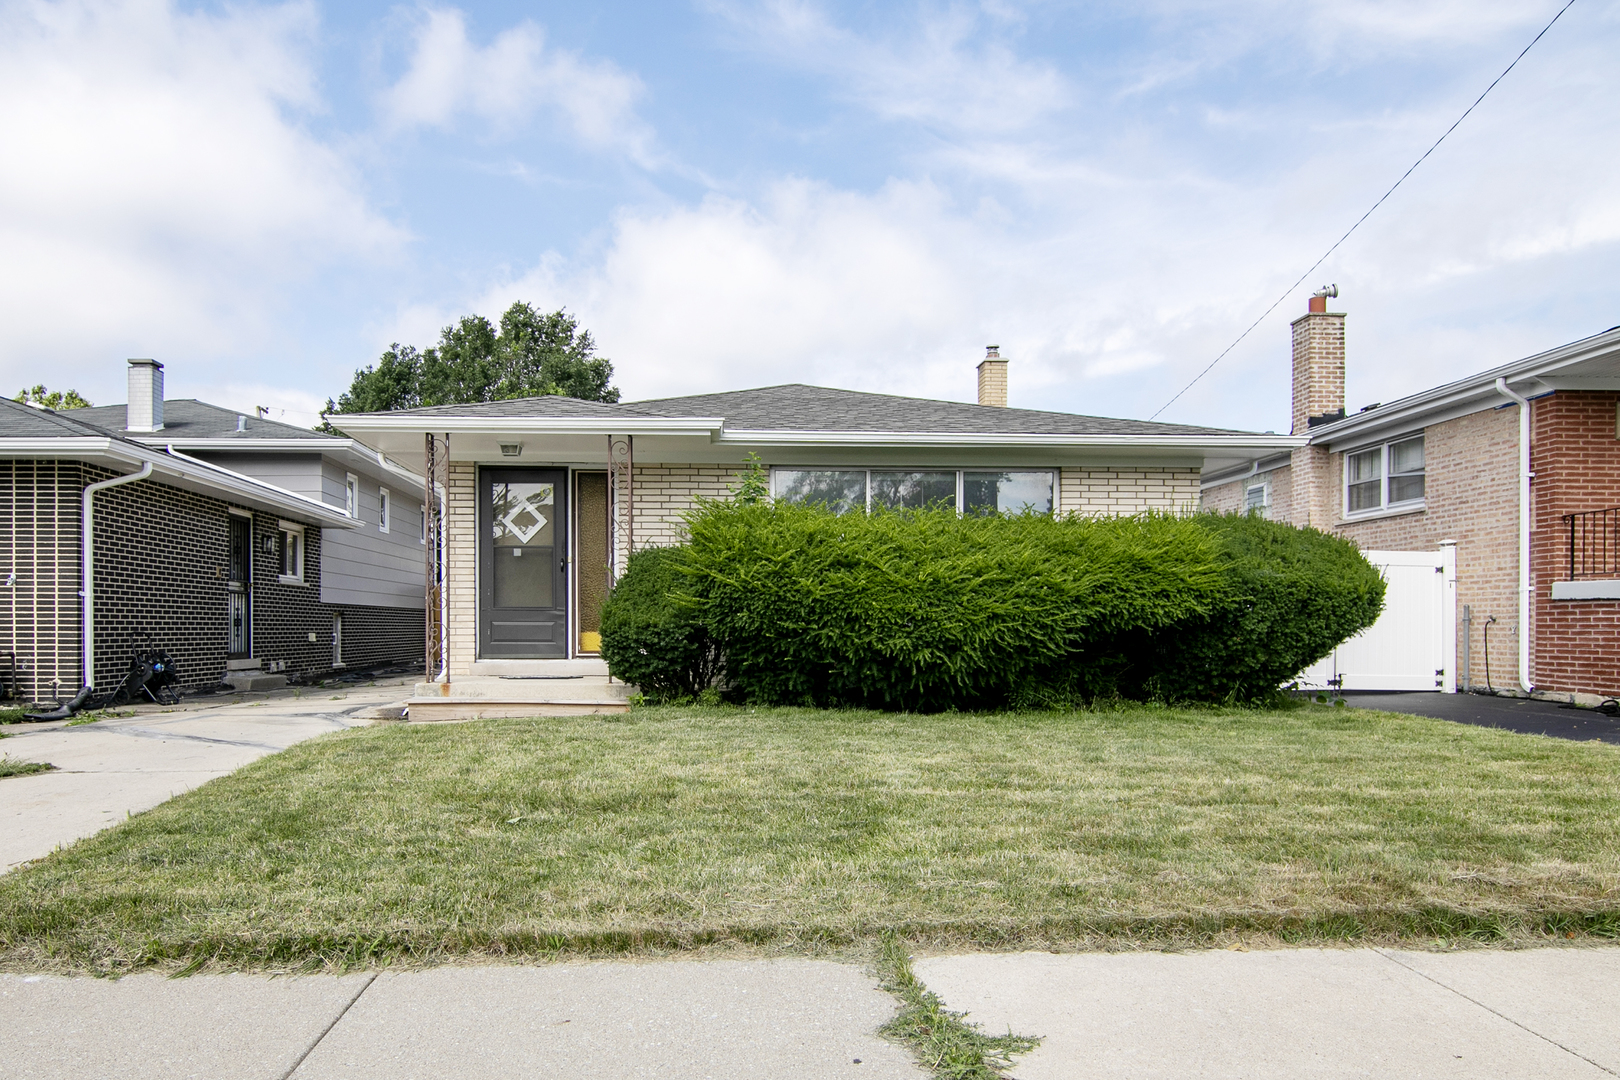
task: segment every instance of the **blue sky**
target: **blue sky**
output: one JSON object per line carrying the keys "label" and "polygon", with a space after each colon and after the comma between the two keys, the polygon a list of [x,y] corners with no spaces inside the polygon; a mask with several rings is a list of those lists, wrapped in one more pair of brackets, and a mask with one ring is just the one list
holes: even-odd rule
{"label": "blue sky", "polygon": [[[74,385],[97,401],[122,401],[123,358],[152,355],[167,364],[170,392],[247,408],[262,403],[301,423],[392,341],[429,345],[443,324],[473,310],[493,316],[515,299],[574,311],[614,362],[627,399],[794,381],[969,400],[986,343],[1011,359],[1013,405],[1145,418],[1229,343],[1429,146],[1563,2],[1069,3],[322,4],[0,3],[0,388]],[[1288,325],[1313,285],[1336,281],[1348,319],[1350,406],[1389,399],[1620,324],[1620,3],[1579,0],[1525,61],[1345,247],[1163,419],[1266,430],[1288,425]]]}

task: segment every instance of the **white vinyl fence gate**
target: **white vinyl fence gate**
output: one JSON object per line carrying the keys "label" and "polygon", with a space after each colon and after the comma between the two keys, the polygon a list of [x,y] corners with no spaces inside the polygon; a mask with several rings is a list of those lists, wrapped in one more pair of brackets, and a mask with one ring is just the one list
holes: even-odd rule
{"label": "white vinyl fence gate", "polygon": [[1384,611],[1373,626],[1342,643],[1336,650],[1301,674],[1299,686],[1310,689],[1436,691],[1454,692],[1457,685],[1455,666],[1456,647],[1455,546],[1449,543],[1432,552],[1365,551],[1364,555],[1384,576],[1387,586]]}

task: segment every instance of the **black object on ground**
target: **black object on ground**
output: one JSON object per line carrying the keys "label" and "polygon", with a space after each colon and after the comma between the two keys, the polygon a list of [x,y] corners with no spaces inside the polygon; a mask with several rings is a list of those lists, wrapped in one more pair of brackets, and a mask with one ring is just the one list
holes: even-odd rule
{"label": "black object on ground", "polygon": [[1620,746],[1620,720],[1601,711],[1533,699],[1459,693],[1349,691],[1342,694],[1348,706],[1425,716],[1482,726],[1579,741],[1598,740]]}
{"label": "black object on ground", "polygon": [[40,713],[25,713],[23,718],[27,721],[49,721],[70,718],[85,705],[92,692],[92,688],[86,687],[78,692],[73,699],[53,710]]}

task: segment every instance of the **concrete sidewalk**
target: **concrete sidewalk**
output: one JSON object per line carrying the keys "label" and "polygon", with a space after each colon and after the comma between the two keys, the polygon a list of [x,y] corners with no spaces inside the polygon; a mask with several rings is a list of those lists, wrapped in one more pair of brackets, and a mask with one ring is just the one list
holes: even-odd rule
{"label": "concrete sidewalk", "polygon": [[[0,974],[0,1073],[23,1080],[184,1077],[283,1080],[552,1077],[625,1078],[917,1078],[926,1076],[905,1051],[875,1035],[897,1006],[861,967],[816,960],[784,959],[463,967],[331,977],[196,976],[176,980],[149,973],[118,980]],[[914,967],[924,983],[989,1031],[1043,1036],[1043,1045],[1014,1064],[1020,1080],[1084,1078],[1294,1080],[1298,1078],[1527,1078],[1595,1080],[1620,1074],[1620,949],[1552,948],[1514,952],[1482,950],[1441,954],[1383,950],[948,956],[919,960]]]}
{"label": "concrete sidewalk", "polygon": [[929,958],[914,964],[918,976],[949,1004],[989,1031],[1044,1036],[1043,1045],[1016,1063],[1013,1073],[1022,1080],[1191,1078],[1260,1080],[1294,1078],[1576,1078],[1591,1080],[1620,1074],[1620,949],[1552,949],[1434,953],[1368,949],[1054,955],[1042,953]]}
{"label": "concrete sidewalk", "polygon": [[767,1078],[915,1080],[926,1076],[904,1051],[874,1034],[897,1007],[862,969],[822,960],[566,964],[523,967],[451,967],[415,972],[327,977],[198,976],[174,980],[147,973],[116,981],[0,975],[0,1072],[10,1080],[171,1079],[267,1080],[499,1078],[667,1078],[685,1080]]}
{"label": "concrete sidewalk", "polygon": [[58,771],[0,779],[0,873],[42,856],[266,755],[321,734],[371,722],[366,713],[409,696],[408,678],[361,688],[313,688],[298,694],[286,691],[216,704],[206,699],[189,699],[179,708],[142,707],[129,716],[69,727],[64,722],[7,725],[0,752],[22,760],[50,762]]}

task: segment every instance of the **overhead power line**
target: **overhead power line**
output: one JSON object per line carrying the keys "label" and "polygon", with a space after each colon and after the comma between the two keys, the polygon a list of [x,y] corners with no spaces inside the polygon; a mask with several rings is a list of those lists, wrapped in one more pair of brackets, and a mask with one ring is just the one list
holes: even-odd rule
{"label": "overhead power line", "polygon": [[1148,418],[1154,420],[1196,384],[1233,350],[1349,238],[1440,145],[1474,110],[1573,4],[1576,0],[1569,0],[1518,55],[1458,118],[1345,233],[1224,350],[1175,395]]}

